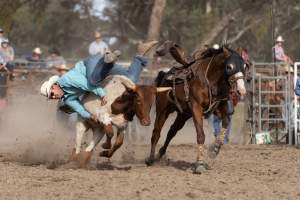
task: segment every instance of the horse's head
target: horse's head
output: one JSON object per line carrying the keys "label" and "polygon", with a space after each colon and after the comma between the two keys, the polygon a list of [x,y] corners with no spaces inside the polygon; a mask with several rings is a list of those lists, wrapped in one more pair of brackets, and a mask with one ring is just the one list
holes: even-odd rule
{"label": "horse's head", "polygon": [[225,47],[223,47],[223,51],[225,58],[225,63],[224,61],[225,67],[225,73],[228,78],[230,86],[233,87],[236,83],[238,92],[242,95],[245,95],[246,93],[245,83],[244,81],[246,64],[241,56],[236,52]]}

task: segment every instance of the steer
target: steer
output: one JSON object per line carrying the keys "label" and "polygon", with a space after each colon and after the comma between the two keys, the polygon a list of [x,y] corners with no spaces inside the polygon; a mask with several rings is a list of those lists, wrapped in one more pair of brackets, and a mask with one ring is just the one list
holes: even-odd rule
{"label": "steer", "polygon": [[[107,93],[106,97],[107,104],[101,107],[100,98],[90,93],[83,98],[83,105],[89,112],[98,116],[100,123],[98,124],[88,122],[79,117],[76,126],[76,142],[75,147],[72,152],[71,159],[73,161],[79,161],[80,167],[85,167],[92,155],[93,150],[105,134],[107,135],[108,141],[101,146],[107,150],[100,152],[100,156],[111,157],[116,150],[123,144],[124,135],[128,122],[133,120],[133,117],[136,115],[142,125],[147,126],[151,124],[150,115],[150,111],[157,92],[164,92],[170,90],[170,87],[159,87],[143,85],[136,85],[129,79],[124,76],[116,75],[108,77],[104,80],[102,85]],[[93,136],[92,140],[88,146],[82,153],[81,159],[79,159],[82,144],[83,136],[90,128],[93,132]],[[113,135],[113,128],[106,128],[112,125],[115,126],[117,130],[117,136],[114,144],[111,148],[110,140]]]}

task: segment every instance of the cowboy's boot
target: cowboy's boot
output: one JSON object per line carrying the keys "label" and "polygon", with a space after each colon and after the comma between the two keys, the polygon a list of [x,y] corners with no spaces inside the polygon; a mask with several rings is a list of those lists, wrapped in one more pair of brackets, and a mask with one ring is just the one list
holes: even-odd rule
{"label": "cowboy's boot", "polygon": [[121,54],[121,51],[120,50],[116,50],[113,52],[109,51],[105,52],[104,57],[104,62],[107,63],[113,63],[117,61]]}
{"label": "cowboy's boot", "polygon": [[150,48],[151,50],[153,46],[154,47],[157,43],[158,45],[158,41],[154,40],[152,41],[151,41],[143,43],[139,43],[137,49],[137,55],[145,56],[146,53],[150,51]]}

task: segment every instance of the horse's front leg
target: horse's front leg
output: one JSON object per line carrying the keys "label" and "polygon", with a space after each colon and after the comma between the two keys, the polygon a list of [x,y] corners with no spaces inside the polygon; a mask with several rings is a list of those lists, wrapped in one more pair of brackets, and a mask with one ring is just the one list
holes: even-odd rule
{"label": "horse's front leg", "polygon": [[193,119],[197,134],[197,139],[198,149],[196,161],[195,165],[193,169],[193,172],[197,174],[200,174],[207,170],[208,167],[204,160],[204,148],[205,136],[203,128],[203,114],[201,105],[197,104],[199,103],[194,102],[192,105],[193,117]]}
{"label": "horse's front leg", "polygon": [[[155,152],[156,146],[159,140],[161,132],[161,130],[165,122],[168,117],[169,113],[167,110],[167,108],[163,109],[160,109],[160,112],[158,112],[155,120],[154,128],[152,133],[151,142],[151,148],[150,155],[147,159],[146,157],[145,163],[149,166],[153,164],[155,160]],[[158,111],[158,107],[157,110]]]}
{"label": "horse's front leg", "polygon": [[180,114],[178,113],[176,118],[174,122],[170,128],[167,134],[167,137],[163,146],[160,148],[159,153],[159,158],[161,158],[166,152],[168,146],[171,141],[180,129],[182,129],[186,122],[191,116],[186,114]]}
{"label": "horse's front leg", "polygon": [[103,138],[104,134],[101,130],[100,128],[93,128],[93,137],[89,145],[82,154],[82,156],[80,160],[80,166],[81,168],[85,168],[87,164],[88,164],[90,160],[94,149],[100,141]]}
{"label": "horse's front leg", "polygon": [[122,145],[124,140],[125,130],[123,127],[122,129],[118,129],[117,136],[115,142],[113,146],[110,150],[105,150],[101,152],[100,151],[100,156],[109,158],[112,157],[112,156],[116,150],[120,148]]}

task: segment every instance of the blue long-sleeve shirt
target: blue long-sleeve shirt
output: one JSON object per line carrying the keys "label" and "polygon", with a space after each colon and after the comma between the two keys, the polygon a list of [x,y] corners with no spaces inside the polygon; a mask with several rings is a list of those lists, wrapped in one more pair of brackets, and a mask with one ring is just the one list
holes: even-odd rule
{"label": "blue long-sleeve shirt", "polygon": [[102,97],[105,96],[105,92],[102,88],[98,86],[94,86],[89,83],[88,82],[86,74],[86,68],[82,61],[77,63],[76,63],[75,67],[65,74],[57,81],[61,88],[63,89],[64,93],[63,99],[66,105],[70,106],[70,107],[78,113],[81,117],[86,118],[90,118],[91,114],[83,107],[79,98],[81,96],[87,92],[91,92],[98,96]]}
{"label": "blue long-sleeve shirt", "polygon": [[298,77],[296,82],[295,93],[297,96],[300,96],[300,77]]}

